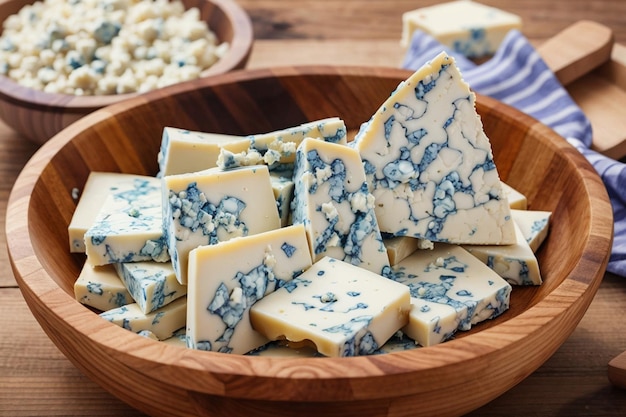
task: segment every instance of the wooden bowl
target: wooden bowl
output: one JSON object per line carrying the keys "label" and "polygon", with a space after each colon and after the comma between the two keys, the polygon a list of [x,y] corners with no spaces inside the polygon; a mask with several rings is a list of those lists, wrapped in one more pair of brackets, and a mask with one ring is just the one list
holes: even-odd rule
{"label": "wooden bowl", "polygon": [[[99,108],[133,97],[137,93],[100,96],[82,96],[47,93],[20,85],[10,78],[0,75],[0,118],[10,127],[35,143],[42,144],[48,140],[55,134],[75,121]],[[218,62],[202,73],[202,76],[210,76],[245,67],[253,44],[253,32],[249,15],[233,0],[181,0],[187,8],[196,7],[200,10],[201,18],[207,22],[220,41],[228,41],[231,49]],[[7,0],[0,3],[0,22],[4,21],[7,17],[18,12],[25,5],[34,3],[36,0]]]}
{"label": "wooden bowl", "polygon": [[398,69],[312,66],[234,72],[164,88],[94,112],[56,135],[33,156],[19,177],[9,198],[6,232],[12,268],[25,299],[46,333],[75,365],[105,389],[137,409],[156,416],[191,415],[308,415],[319,412],[327,416],[405,416],[419,411],[425,415],[458,415],[476,409],[514,386],[543,364],[570,335],[589,305],[603,277],[612,241],[612,211],[604,186],[591,165],[570,145],[546,126],[497,101],[479,95],[477,106],[491,141],[501,177],[528,197],[531,209],[553,211],[551,232],[537,255],[545,282],[539,287],[514,288],[510,309],[497,319],[485,322],[441,345],[390,354],[348,358],[276,358],[221,354],[170,346],[141,337],[99,318],[94,312],[74,300],[72,288],[85,257],[69,253],[67,227],[75,207],[72,190],[82,188],[90,171],[111,171],[154,175],[157,171],[157,156],[163,127],[167,125],[237,135],[265,132],[329,116],[341,116],[351,130],[368,119],[408,72]]}

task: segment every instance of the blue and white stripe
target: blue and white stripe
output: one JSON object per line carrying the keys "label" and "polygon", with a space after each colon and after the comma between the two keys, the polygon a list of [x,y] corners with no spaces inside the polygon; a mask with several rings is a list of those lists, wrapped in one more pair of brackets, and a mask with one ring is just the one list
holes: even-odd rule
{"label": "blue and white stripe", "polygon": [[464,77],[474,91],[492,97],[512,106],[530,115],[549,126],[566,139],[582,153],[596,169],[606,186],[613,208],[615,225],[613,247],[607,270],[612,273],[626,277],[626,185],[626,165],[602,155],[590,149],[593,135],[590,122],[527,39],[518,30],[511,30],[494,56],[485,63],[477,65],[463,56],[446,48],[429,35],[419,31],[415,32],[402,64],[405,69],[416,70],[443,50],[455,58],[456,62]]}

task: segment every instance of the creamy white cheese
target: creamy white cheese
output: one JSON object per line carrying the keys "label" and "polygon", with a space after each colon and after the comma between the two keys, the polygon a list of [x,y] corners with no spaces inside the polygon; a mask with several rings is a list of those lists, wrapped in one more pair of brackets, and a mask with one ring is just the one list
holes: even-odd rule
{"label": "creamy white cheese", "polygon": [[512,216],[521,233],[533,252],[536,252],[547,237],[549,231],[551,212],[546,211],[528,210],[512,210]]}
{"label": "creamy white cheese", "polygon": [[105,311],[120,307],[134,302],[130,294],[123,283],[118,276],[113,265],[95,266],[85,263],[74,285],[74,294],[77,301],[101,311]]}

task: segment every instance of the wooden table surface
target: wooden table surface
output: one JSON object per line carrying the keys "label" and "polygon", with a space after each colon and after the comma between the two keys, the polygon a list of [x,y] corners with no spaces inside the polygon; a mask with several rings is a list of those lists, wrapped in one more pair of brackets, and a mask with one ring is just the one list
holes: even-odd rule
{"label": "wooden table surface", "polygon": [[[36,148],[0,122],[0,293],[0,416],[135,416],[142,415],[106,392],[83,375],[61,354],[41,329],[29,311],[14,280],[8,261],[4,231],[7,199],[15,179]],[[249,63],[250,68],[286,64],[350,64],[399,66],[404,52],[399,45],[402,12],[436,2],[421,0],[315,0],[238,0],[252,17],[256,41]],[[626,279],[607,274],[590,308],[570,338],[542,367],[515,388],[471,414],[478,416],[626,416],[626,391],[611,386],[607,378],[607,362],[626,349]],[[622,0],[573,1],[569,0],[483,0],[484,3],[516,13],[523,17],[525,34],[534,43],[539,44],[574,22],[584,19],[595,20],[612,28],[617,42],[626,44],[626,2]]]}

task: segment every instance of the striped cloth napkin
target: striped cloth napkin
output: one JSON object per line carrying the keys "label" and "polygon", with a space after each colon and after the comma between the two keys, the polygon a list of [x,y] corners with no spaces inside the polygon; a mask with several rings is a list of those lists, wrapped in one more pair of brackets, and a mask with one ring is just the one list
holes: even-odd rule
{"label": "striped cloth napkin", "polygon": [[612,204],[614,217],[614,241],[607,270],[612,273],[626,277],[626,165],[602,155],[590,149],[592,141],[592,131],[590,122],[527,39],[518,30],[511,30],[494,56],[485,63],[477,65],[455,52],[447,49],[429,35],[419,31],[415,32],[402,64],[405,69],[416,70],[443,50],[455,58],[456,62],[464,77],[474,91],[495,98],[528,114],[552,128],[582,153],[595,168],[605,184]]}

